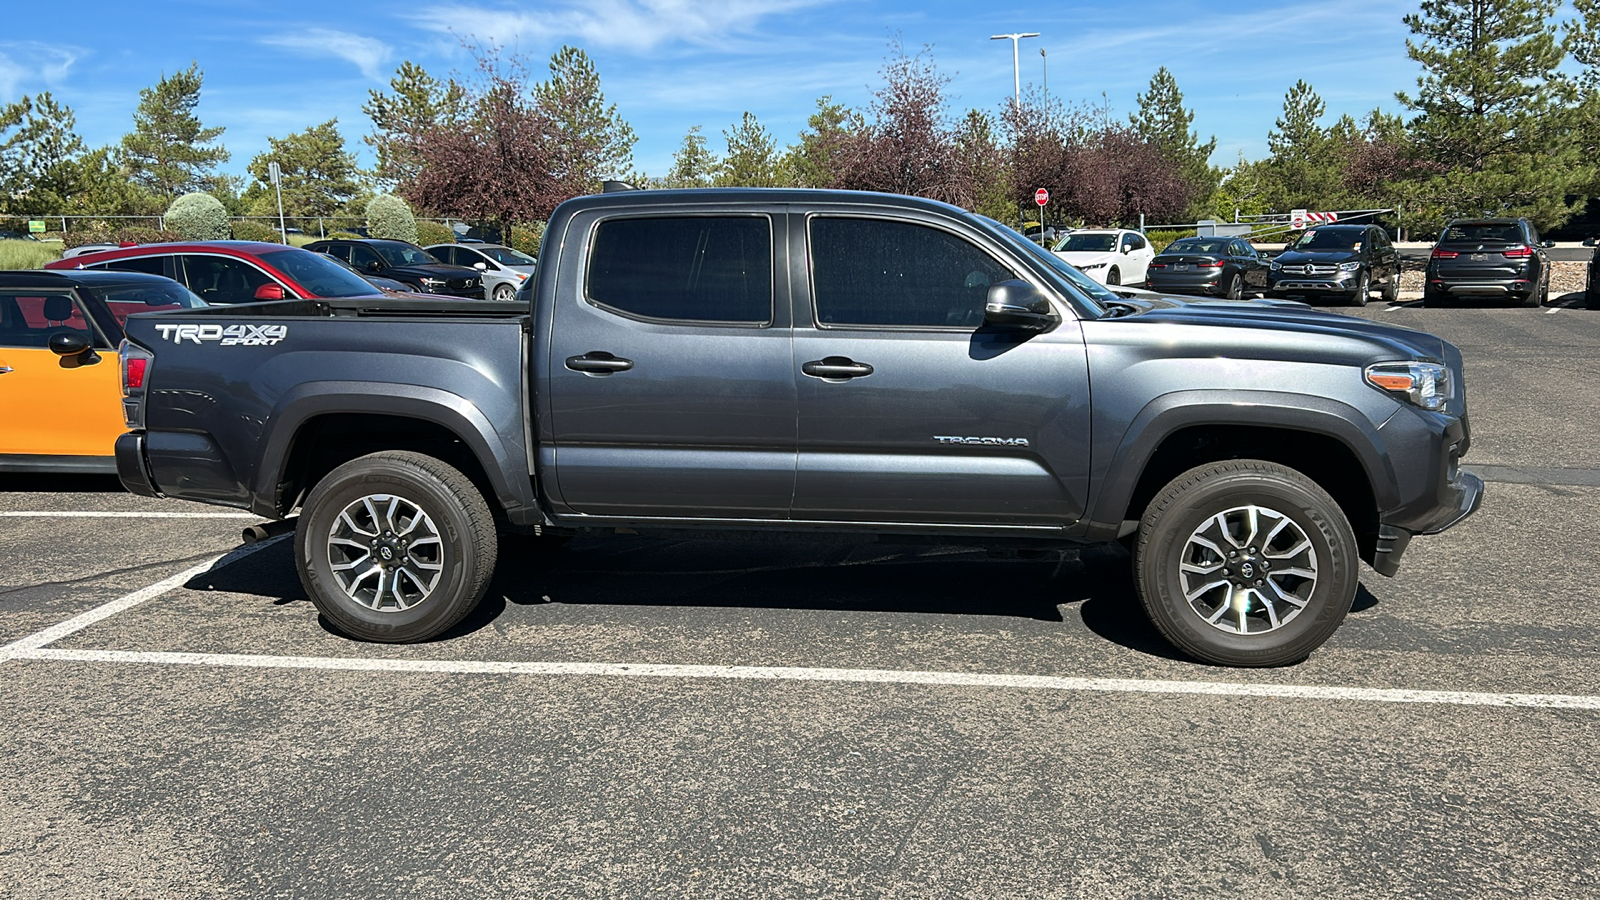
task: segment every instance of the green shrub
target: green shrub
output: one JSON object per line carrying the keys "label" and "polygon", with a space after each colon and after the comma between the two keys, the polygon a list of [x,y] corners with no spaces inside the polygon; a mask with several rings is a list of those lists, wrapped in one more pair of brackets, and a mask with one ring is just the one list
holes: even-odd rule
{"label": "green shrub", "polygon": [[277,229],[261,221],[247,220],[242,220],[232,223],[232,233],[235,240],[282,243],[282,239]]}
{"label": "green shrub", "polygon": [[427,221],[416,221],[417,243],[426,246],[456,242],[458,236],[448,227],[439,223]]}
{"label": "green shrub", "polygon": [[410,206],[401,198],[388,194],[381,194],[372,199],[366,209],[368,231],[371,238],[399,240],[416,243],[418,238],[417,224]]}
{"label": "green shrub", "polygon": [[231,230],[228,213],[220,201],[210,194],[196,192],[183,195],[174,201],[165,215],[166,226],[188,240],[226,240],[231,236]]}
{"label": "green shrub", "polygon": [[322,239],[315,235],[303,234],[288,234],[289,245],[296,247],[302,247]]}
{"label": "green shrub", "polygon": [[1145,236],[1156,253],[1162,252],[1166,247],[1179,238],[1195,236],[1196,232],[1194,229],[1177,229],[1175,230],[1155,230],[1147,232]]}
{"label": "green shrub", "polygon": [[546,222],[535,222],[528,226],[516,225],[512,226],[509,238],[509,246],[519,251],[534,257],[538,257]]}
{"label": "green shrub", "polygon": [[175,232],[141,227],[116,228],[99,228],[65,233],[62,237],[64,247],[69,248],[98,243],[119,243],[128,242],[138,244],[173,242],[184,240],[183,236]]}
{"label": "green shrub", "polygon": [[36,269],[59,258],[61,253],[61,245],[36,241],[14,240],[0,240],[0,270]]}

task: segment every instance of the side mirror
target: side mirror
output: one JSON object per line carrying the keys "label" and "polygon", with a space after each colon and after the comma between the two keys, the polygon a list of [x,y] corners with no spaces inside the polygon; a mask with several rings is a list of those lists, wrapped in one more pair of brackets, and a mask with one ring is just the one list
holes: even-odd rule
{"label": "side mirror", "polygon": [[374,260],[365,264],[364,270],[370,273],[376,273],[380,271],[381,265],[378,261]]}
{"label": "side mirror", "polygon": [[1582,241],[1582,245],[1586,247],[1592,247],[1596,246],[1596,238],[1590,237],[1586,238]]}
{"label": "side mirror", "polygon": [[472,267],[478,271],[481,272],[487,271],[488,267],[486,263],[482,261],[473,263]]}
{"label": "side mirror", "polygon": [[986,299],[984,325],[1035,331],[1044,331],[1058,324],[1059,318],[1052,309],[1048,300],[1036,287],[1021,280],[1006,280],[990,286]]}
{"label": "side mirror", "polygon": [[72,331],[58,331],[48,338],[48,348],[60,357],[79,357],[81,362],[86,364],[99,361],[99,356],[93,352],[91,344],[87,336],[80,332]]}
{"label": "side mirror", "polygon": [[285,299],[285,293],[283,288],[279,285],[270,283],[258,286],[253,293],[254,300],[269,301],[276,301]]}

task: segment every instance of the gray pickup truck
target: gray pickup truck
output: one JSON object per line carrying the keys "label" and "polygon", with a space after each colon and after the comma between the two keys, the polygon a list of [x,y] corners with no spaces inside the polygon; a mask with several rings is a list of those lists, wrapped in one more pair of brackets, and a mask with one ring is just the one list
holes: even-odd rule
{"label": "gray pickup truck", "polygon": [[134,492],[239,507],[280,522],[295,514],[295,557],[306,591],[329,620],[355,639],[424,641],[460,622],[487,590],[502,530],[552,536],[610,530],[819,532],[877,540],[897,536],[981,545],[1123,541],[1132,551],[1139,597],[1153,622],[1175,646],[1206,662],[1251,667],[1301,660],[1336,630],[1357,592],[1360,559],[1389,576],[1414,535],[1443,531],[1477,508],[1483,483],[1457,464],[1470,445],[1459,351],[1438,337],[1282,302],[1201,301],[1111,291],[997,222],[933,201],[877,194],[783,190],[619,191],[567,201],[551,217],[536,275],[510,304],[395,299],[273,302],[130,318],[123,353],[128,432],[115,447],[121,480]]}

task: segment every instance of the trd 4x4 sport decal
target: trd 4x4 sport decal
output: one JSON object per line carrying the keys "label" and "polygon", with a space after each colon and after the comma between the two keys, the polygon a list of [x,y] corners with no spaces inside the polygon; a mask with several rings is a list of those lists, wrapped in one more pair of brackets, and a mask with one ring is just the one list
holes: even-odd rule
{"label": "trd 4x4 sport decal", "polygon": [[287,326],[280,324],[257,325],[243,324],[226,326],[211,324],[157,324],[156,328],[162,338],[178,343],[190,340],[194,343],[217,342],[223,346],[272,346],[285,339],[287,334]]}

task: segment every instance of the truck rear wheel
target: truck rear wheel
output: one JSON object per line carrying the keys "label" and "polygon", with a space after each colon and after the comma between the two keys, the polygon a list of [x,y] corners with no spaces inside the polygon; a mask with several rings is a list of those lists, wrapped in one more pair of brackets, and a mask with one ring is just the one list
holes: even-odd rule
{"label": "truck rear wheel", "polygon": [[1136,580],[1141,601],[1154,626],[1177,648],[1200,660],[1219,665],[1253,667],[1284,665],[1302,660],[1331,636],[1352,606],[1358,583],[1359,552],[1353,530],[1335,501],[1313,481],[1285,466],[1258,460],[1235,460],[1193,468],[1166,485],[1149,505],[1141,525],[1135,550]]}
{"label": "truck rear wheel", "polygon": [[302,583],[316,607],[340,632],[360,640],[391,643],[417,642],[436,637],[462,620],[482,600],[498,556],[496,527],[483,496],[464,474],[438,459],[414,452],[390,451],[363,456],[339,466],[317,483],[303,505],[295,540],[296,561]]}

